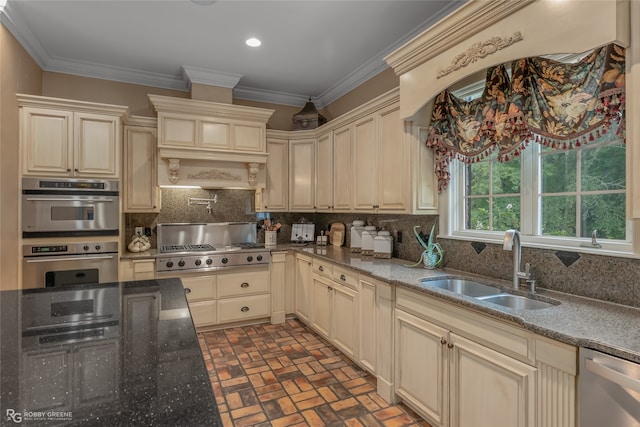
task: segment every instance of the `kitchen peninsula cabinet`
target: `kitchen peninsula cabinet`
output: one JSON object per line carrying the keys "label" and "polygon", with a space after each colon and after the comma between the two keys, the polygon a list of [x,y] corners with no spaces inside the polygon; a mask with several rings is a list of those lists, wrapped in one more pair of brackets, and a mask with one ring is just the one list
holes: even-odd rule
{"label": "kitchen peninsula cabinet", "polygon": [[[160,212],[160,193],[157,181],[158,177],[157,143],[156,126],[147,126],[124,125],[124,154],[123,158],[124,172],[123,176],[124,186],[124,196],[123,211],[127,213],[144,212]],[[147,119],[150,125],[152,121],[155,125],[155,119]],[[137,122],[143,122],[140,117]]]}
{"label": "kitchen peninsula cabinet", "polygon": [[23,154],[23,175],[70,177],[103,177],[120,178],[120,156],[122,140],[121,119],[128,107],[18,94],[18,101],[20,108],[20,143]]}

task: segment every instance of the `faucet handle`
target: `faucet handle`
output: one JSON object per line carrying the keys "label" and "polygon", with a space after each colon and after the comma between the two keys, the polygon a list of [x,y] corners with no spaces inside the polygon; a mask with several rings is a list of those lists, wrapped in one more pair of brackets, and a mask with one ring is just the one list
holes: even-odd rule
{"label": "faucet handle", "polygon": [[529,263],[525,263],[525,272],[528,276],[530,273],[531,264]]}

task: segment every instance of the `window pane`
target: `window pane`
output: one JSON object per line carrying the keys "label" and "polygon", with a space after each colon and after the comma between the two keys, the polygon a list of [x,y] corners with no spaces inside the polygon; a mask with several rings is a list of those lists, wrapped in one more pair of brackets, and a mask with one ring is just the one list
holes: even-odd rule
{"label": "window pane", "polygon": [[586,195],[582,197],[581,222],[581,237],[590,237],[593,230],[598,230],[597,236],[601,238],[612,239],[625,240],[626,236],[625,229],[626,225],[625,214],[625,193],[617,194]]}
{"label": "window pane", "polygon": [[493,187],[492,189],[494,194],[507,194],[520,193],[520,157],[504,163],[499,163],[497,162],[493,163],[492,174],[492,183]]}
{"label": "window pane", "polygon": [[552,154],[546,154],[541,156],[542,166],[542,193],[557,193],[575,191],[576,187],[577,152],[574,150],[569,151],[555,152]]}
{"label": "window pane", "polygon": [[475,163],[467,166],[467,176],[468,182],[467,195],[489,195],[489,170],[490,162],[483,162]]}
{"label": "window pane", "polygon": [[582,154],[582,181],[581,183],[583,191],[611,190],[618,190],[625,189],[625,146],[621,144],[612,145],[594,148],[590,149],[584,148]]}
{"label": "window pane", "polygon": [[576,237],[576,200],[575,196],[547,196],[542,198],[542,235],[565,236]]}
{"label": "window pane", "polygon": [[489,198],[474,198],[472,199],[467,199],[467,213],[468,217],[467,222],[467,229],[478,230],[490,230],[489,213]]}
{"label": "window pane", "polygon": [[493,199],[493,207],[492,211],[493,219],[492,229],[495,231],[504,231],[510,229],[521,229],[520,222],[520,197],[497,197]]}

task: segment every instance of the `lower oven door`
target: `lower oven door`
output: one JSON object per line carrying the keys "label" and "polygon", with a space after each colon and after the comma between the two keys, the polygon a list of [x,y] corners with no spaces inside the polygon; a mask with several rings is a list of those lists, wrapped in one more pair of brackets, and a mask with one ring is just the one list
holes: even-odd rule
{"label": "lower oven door", "polygon": [[77,284],[90,284],[114,282],[118,281],[118,258],[117,253],[101,253],[99,254],[23,257],[23,279],[22,284],[23,288],[58,287]]}

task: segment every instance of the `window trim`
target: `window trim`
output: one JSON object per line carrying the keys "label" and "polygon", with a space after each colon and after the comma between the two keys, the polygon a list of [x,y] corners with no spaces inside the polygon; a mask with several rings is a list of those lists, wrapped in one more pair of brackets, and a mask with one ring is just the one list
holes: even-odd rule
{"label": "window trim", "polygon": [[[455,160],[450,163],[450,172],[451,180],[448,186],[439,197],[441,212],[439,222],[439,237],[467,241],[474,241],[497,244],[502,244],[504,232],[469,230],[464,229],[464,201],[464,163]],[[634,242],[640,237],[635,235],[640,233],[640,227],[634,227],[635,221],[627,219],[627,235],[631,241],[615,241],[604,239],[597,240],[603,246],[599,248],[582,247],[579,245],[591,243],[589,238],[542,236],[533,236],[533,223],[524,223],[521,232],[521,242],[523,247],[527,247],[543,249],[630,258],[640,258],[640,252],[634,250]],[[538,190],[530,185],[521,185],[521,192],[523,196],[521,203],[521,209],[537,209],[538,199],[532,195]],[[530,172],[530,176],[523,176],[523,182],[533,182],[534,167],[524,168],[525,174]],[[528,160],[523,157],[523,161],[535,162],[536,155],[532,155]],[[627,200],[630,190],[627,184]]]}

